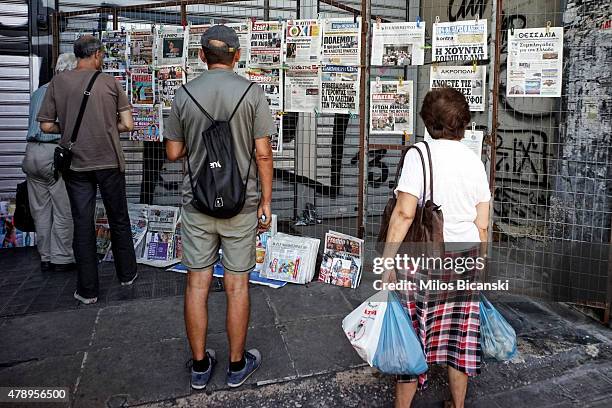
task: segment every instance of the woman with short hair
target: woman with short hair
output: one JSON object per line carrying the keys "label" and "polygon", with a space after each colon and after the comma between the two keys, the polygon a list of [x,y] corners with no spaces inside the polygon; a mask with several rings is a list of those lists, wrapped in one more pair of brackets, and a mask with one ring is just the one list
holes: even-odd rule
{"label": "woman with short hair", "polygon": [[[418,151],[413,148],[407,152],[398,184],[395,189],[397,202],[390,220],[386,241],[384,257],[395,257],[398,249],[413,222],[417,206],[432,198],[429,183],[433,175],[433,202],[440,206],[444,218],[443,235],[446,250],[444,256],[449,255],[449,247],[459,248],[450,255],[455,258],[475,255],[474,248],[479,249],[480,243],[486,241],[489,217],[489,203],[491,196],[486,172],[480,157],[460,142],[471,119],[468,103],[461,93],[451,87],[431,90],[425,97],[420,114],[432,139],[426,148],[425,143],[418,143],[417,147],[424,158],[427,188],[424,195],[423,165]],[[428,364],[446,366],[448,370],[449,384],[452,400],[446,402],[446,407],[463,408],[467,388],[468,377],[477,375],[480,371],[481,356],[480,337],[479,300],[477,293],[418,290],[407,294],[406,304]],[[427,375],[417,376],[398,376],[395,407],[409,408],[417,388],[426,386]],[[436,276],[444,276],[448,279],[456,279],[460,269],[451,270],[444,275],[437,275],[431,270],[417,270],[416,279],[432,279]],[[385,273],[384,281],[396,281],[396,270],[390,270]],[[432,161],[432,175],[428,165],[429,153]],[[470,269],[463,277],[478,272]]]}

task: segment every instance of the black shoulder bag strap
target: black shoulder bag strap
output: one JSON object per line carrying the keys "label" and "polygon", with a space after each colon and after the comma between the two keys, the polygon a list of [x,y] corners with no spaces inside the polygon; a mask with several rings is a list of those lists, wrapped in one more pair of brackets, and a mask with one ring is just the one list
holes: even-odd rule
{"label": "black shoulder bag strap", "polygon": [[77,117],[74,125],[73,130],[70,141],[69,148],[71,150],[72,146],[76,141],[83,117],[91,91],[96,80],[101,71],[96,71],[91,78],[84,92],[83,97]]}
{"label": "black shoulder bag strap", "polygon": [[[186,85],[184,85],[183,88],[189,97],[211,122],[214,123],[215,119],[205,110],[187,89]],[[230,122],[248,92],[255,83],[251,82],[244,93],[242,95],[230,116],[228,120],[228,124]],[[185,150],[187,157],[187,164],[190,181],[190,184],[192,188],[192,193],[194,190],[193,178],[190,165],[189,154],[187,147],[185,145]],[[249,177],[253,154],[255,149],[253,144],[253,148],[251,153],[247,175],[245,182],[245,189],[248,182]]]}

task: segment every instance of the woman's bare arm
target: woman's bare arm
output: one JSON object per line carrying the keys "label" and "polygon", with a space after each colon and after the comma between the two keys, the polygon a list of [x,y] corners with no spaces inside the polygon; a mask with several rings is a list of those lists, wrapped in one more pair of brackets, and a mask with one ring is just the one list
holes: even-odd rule
{"label": "woman's bare arm", "polygon": [[[418,198],[411,194],[402,192],[398,192],[396,205],[390,219],[383,256],[383,258],[394,258],[408,231],[414,219],[418,202]],[[387,270],[383,277],[383,281],[391,281],[395,280],[394,274],[394,270]]]}

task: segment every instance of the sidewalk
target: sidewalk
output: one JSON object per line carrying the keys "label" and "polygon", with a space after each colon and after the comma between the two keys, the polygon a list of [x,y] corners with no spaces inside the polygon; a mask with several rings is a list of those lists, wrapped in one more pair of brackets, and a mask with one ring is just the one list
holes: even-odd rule
{"label": "sidewalk", "polygon": [[[78,306],[76,301],[65,307],[59,300],[70,288],[65,285],[50,311],[38,311],[30,305],[21,305],[25,315],[4,298],[13,290],[12,299],[24,290],[37,293],[32,299],[44,299],[50,279],[60,280],[57,276],[39,277],[39,288],[33,288],[37,274],[35,257],[24,251],[15,259],[0,258],[0,296],[3,302],[0,321],[0,386],[63,386],[71,388],[74,407],[122,407],[140,405],[155,407],[218,407],[364,407],[391,406],[393,395],[392,381],[387,377],[375,377],[351,348],[340,327],[341,319],[372,293],[372,276],[364,276],[360,289],[352,290],[316,283],[304,286],[290,285],[280,289],[252,286],[252,309],[248,347],[259,347],[264,357],[262,368],[242,388],[230,391],[224,383],[228,352],[224,330],[225,296],[223,292],[211,293],[209,304],[210,317],[208,346],[216,349],[220,364],[206,392],[191,392],[186,362],[190,356],[183,323],[183,298],[175,293],[184,287],[185,275],[142,268],[140,282],[129,288],[116,287],[116,278],[100,283],[111,288],[99,305]],[[511,363],[486,362],[481,376],[471,382],[468,394],[469,406],[496,407],[522,407],[609,406],[612,401],[612,331],[562,305],[546,305],[508,296],[494,303],[519,333],[520,358]],[[446,397],[446,383],[440,370],[433,370],[429,389],[419,395],[417,406],[438,406]],[[7,282],[13,276],[25,277],[18,288]],[[172,281],[172,291],[156,291],[156,287],[169,286]],[[102,275],[112,274],[112,265],[106,264]]]}

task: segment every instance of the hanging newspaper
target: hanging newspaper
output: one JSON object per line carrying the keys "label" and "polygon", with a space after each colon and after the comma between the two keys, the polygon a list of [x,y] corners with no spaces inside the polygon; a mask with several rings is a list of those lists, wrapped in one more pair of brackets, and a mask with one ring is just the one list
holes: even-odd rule
{"label": "hanging newspaper", "polygon": [[134,66],[150,66],[153,62],[153,54],[152,50],[153,46],[153,34],[149,31],[131,31],[128,35],[129,46],[128,51],[128,60],[130,68]]}
{"label": "hanging newspaper", "polygon": [[182,86],[185,81],[185,77],[183,69],[181,66],[165,66],[167,67],[162,67],[157,70],[157,82],[156,86],[157,90],[157,101],[161,106],[162,109],[170,109],[173,101],[176,90]]}
{"label": "hanging newspaper", "polygon": [[288,64],[317,64],[320,62],[321,42],[321,27],[318,19],[306,19],[304,20],[289,20],[286,24],[285,35],[284,62]]}
{"label": "hanging newspaper", "polygon": [[184,65],[185,63],[186,46],[185,41],[185,29],[182,27],[178,27],[161,25],[156,27],[155,32],[155,47],[154,49],[155,65],[157,67],[172,65]]}
{"label": "hanging newspaper", "polygon": [[188,39],[187,44],[187,55],[186,59],[187,73],[187,80],[190,80],[198,76],[203,72],[207,70],[207,64],[200,59],[199,53],[202,48],[201,43],[201,36],[211,25],[194,25],[192,26],[188,26],[186,30],[186,35]]}
{"label": "hanging newspaper", "polygon": [[274,117],[277,128],[277,134],[272,136],[272,148],[274,152],[278,152],[282,151],[282,115],[279,113],[283,110],[282,106],[283,96],[282,76],[279,68],[250,68],[247,72],[249,80],[258,84],[263,89],[271,111]]}
{"label": "hanging newspaper", "polygon": [[132,111],[134,125],[134,129],[130,134],[130,140],[141,141],[161,141],[161,125],[160,121],[161,115],[160,109],[156,106],[133,106]]}
{"label": "hanging newspaper", "polygon": [[413,124],[414,119],[413,98],[413,81],[381,81],[378,79],[370,84],[371,89],[370,94],[371,120],[370,133],[375,134],[406,134],[411,135],[414,133]]}
{"label": "hanging newspaper", "polygon": [[126,71],[127,47],[127,33],[124,31],[104,31],[102,34],[101,40],[105,50],[102,69],[103,72],[116,71]]}
{"label": "hanging newspaper", "polygon": [[460,91],[465,97],[469,105],[471,111],[479,111],[481,112],[485,110],[485,85],[486,71],[484,66],[468,66],[446,66],[436,67],[432,66],[430,70],[430,89],[446,87],[451,87]]}
{"label": "hanging newspaper", "polygon": [[481,19],[477,20],[470,20],[455,22],[433,23],[432,54],[432,60],[435,62],[450,61],[461,61],[482,60],[487,59],[488,54],[487,37],[487,19]]}
{"label": "hanging newspaper", "polygon": [[[147,221],[148,205],[144,204],[138,204],[128,203],[128,213],[130,221],[134,250],[135,248],[136,259],[141,258],[142,256],[147,229]],[[113,260],[112,244],[103,259],[103,260],[109,262]]]}
{"label": "hanging newspaper", "polygon": [[563,27],[549,27],[548,28],[516,29],[509,32],[508,51],[507,88],[507,96],[512,97],[516,96],[527,97],[561,97],[562,87],[563,45]]}
{"label": "hanging newspaper", "polygon": [[361,35],[361,19],[331,18],[324,20],[323,29],[322,60],[323,64],[342,65],[360,65]]}
{"label": "hanging newspaper", "polygon": [[283,33],[283,24],[279,21],[254,21],[251,26],[249,43],[250,47],[249,49],[250,53],[249,66],[280,67],[281,63],[281,56]]}
{"label": "hanging newspaper", "polygon": [[321,86],[321,110],[325,113],[357,113],[359,100],[359,68],[352,66],[325,65],[322,67]]}
{"label": "hanging newspaper", "polygon": [[391,66],[424,65],[425,32],[425,22],[416,23],[405,22],[399,23],[376,23],[373,27],[372,48],[371,65],[378,66]]}
{"label": "hanging newspaper", "polygon": [[285,65],[285,111],[298,112],[313,112],[321,110],[320,87],[320,70],[319,65],[292,65]]}
{"label": "hanging newspaper", "polygon": [[363,261],[363,240],[333,231],[329,231],[325,236],[323,255],[319,275],[319,281],[343,287],[357,288],[361,280]]}
{"label": "hanging newspaper", "polygon": [[116,80],[120,83],[122,88],[127,92],[128,90],[128,85],[126,69],[127,69],[127,33],[124,31],[106,31],[102,33],[102,42],[106,50],[102,67],[102,71],[110,75],[114,76]]}
{"label": "hanging newspaper", "polygon": [[271,279],[301,284],[305,284],[311,281],[314,277],[316,261],[320,240],[312,238],[300,236],[301,237],[278,233],[268,239],[267,244],[265,260],[263,268],[261,272],[261,276]]}
{"label": "hanging newspaper", "polygon": [[[482,150],[484,135],[484,131],[472,130],[465,130],[464,138],[460,141],[480,158],[482,154]],[[433,140],[426,128],[425,130],[424,141],[430,142]]]}
{"label": "hanging newspaper", "polygon": [[239,75],[247,78],[247,61],[249,61],[250,29],[250,21],[243,21],[245,22],[232,23],[228,23],[224,25],[234,29],[239,39],[240,47],[240,59],[236,64],[234,68],[235,72]]}
{"label": "hanging newspaper", "polygon": [[132,67],[130,76],[131,90],[131,101],[132,105],[141,106],[143,105],[148,106],[152,106],[155,101],[153,74],[148,71],[148,67]]}

